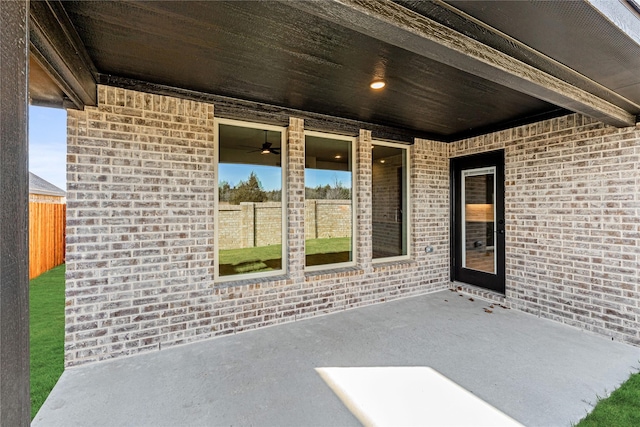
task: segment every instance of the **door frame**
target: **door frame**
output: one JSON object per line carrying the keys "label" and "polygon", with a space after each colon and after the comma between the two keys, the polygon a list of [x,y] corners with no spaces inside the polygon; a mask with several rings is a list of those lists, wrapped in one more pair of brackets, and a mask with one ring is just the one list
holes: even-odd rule
{"label": "door frame", "polygon": [[[504,197],[505,184],[504,173],[504,149],[465,156],[450,158],[450,275],[452,282],[457,281],[481,287],[498,293],[505,294],[505,249],[506,245],[505,232],[505,220]],[[459,175],[461,170],[473,169],[496,166],[495,181],[495,231],[494,246],[495,260],[497,268],[495,274],[469,269],[464,269],[459,265],[462,261],[461,252],[464,248],[464,243],[458,244],[458,240],[462,230],[462,224],[456,219],[461,217],[462,206],[459,200],[461,191],[460,184],[461,179]]]}

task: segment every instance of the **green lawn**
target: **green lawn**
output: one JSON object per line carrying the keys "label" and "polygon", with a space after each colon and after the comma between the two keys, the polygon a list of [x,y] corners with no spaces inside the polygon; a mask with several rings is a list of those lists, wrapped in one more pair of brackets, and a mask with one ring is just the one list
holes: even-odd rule
{"label": "green lawn", "polygon": [[599,401],[591,413],[589,414],[577,424],[577,427],[625,427],[640,426],[640,373],[634,374],[607,398]]}
{"label": "green lawn", "polygon": [[64,370],[64,316],[65,294],[65,264],[50,270],[31,280],[29,289],[30,309],[30,344],[31,414],[32,420]]}
{"label": "green lawn", "polygon": [[[272,245],[268,246],[223,250],[219,251],[219,262],[220,276],[282,269],[281,245]],[[349,261],[350,241],[349,237],[342,238],[312,239],[305,241],[305,251],[307,259],[307,265],[319,265]]]}

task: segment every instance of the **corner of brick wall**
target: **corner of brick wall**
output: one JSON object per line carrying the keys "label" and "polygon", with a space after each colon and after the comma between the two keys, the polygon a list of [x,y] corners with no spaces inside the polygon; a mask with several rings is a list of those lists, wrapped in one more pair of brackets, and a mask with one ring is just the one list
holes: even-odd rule
{"label": "corner of brick wall", "polygon": [[67,366],[158,349],[162,341],[186,342],[198,334],[200,329],[213,323],[211,311],[203,312],[218,300],[212,293],[214,216],[213,127],[213,105],[103,86],[98,87],[98,107],[68,112],[68,191],[65,361]]}
{"label": "corner of brick wall", "polygon": [[[410,151],[410,182],[411,194],[410,198],[412,218],[411,241],[411,251],[414,259],[418,264],[431,266],[426,280],[433,283],[450,282],[449,274],[450,270],[449,221],[449,145],[445,143],[416,139]],[[428,246],[433,247],[434,251],[428,254],[425,250]]]}
{"label": "corner of brick wall", "polygon": [[593,119],[576,114],[565,116],[458,142],[451,145],[451,156],[457,156],[505,148],[506,282],[507,301],[512,307],[540,316],[582,328],[632,344],[640,345],[640,132],[639,126],[620,129],[605,125]]}

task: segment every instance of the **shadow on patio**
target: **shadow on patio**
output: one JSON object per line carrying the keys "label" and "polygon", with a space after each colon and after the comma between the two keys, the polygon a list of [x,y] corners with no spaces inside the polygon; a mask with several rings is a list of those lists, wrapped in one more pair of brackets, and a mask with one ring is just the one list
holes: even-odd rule
{"label": "shadow on patio", "polygon": [[[484,310],[490,303],[458,293],[445,291],[173,348],[119,360],[66,370],[32,424],[36,426],[108,425],[257,425],[261,426],[358,425],[360,420],[366,423],[469,424],[469,415],[473,425],[522,424],[528,425],[567,426],[583,417],[597,398],[613,390],[639,366],[640,350],[593,334],[497,306],[489,313]],[[334,369],[339,368],[388,368],[384,369]],[[437,411],[443,419],[433,419]]]}

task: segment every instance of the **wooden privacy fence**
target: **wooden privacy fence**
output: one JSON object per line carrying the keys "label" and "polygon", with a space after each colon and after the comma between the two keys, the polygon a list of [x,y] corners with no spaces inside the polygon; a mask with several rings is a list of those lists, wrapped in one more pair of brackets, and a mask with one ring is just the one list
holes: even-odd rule
{"label": "wooden privacy fence", "polygon": [[50,269],[64,263],[65,257],[65,238],[66,216],[66,204],[38,203],[30,202],[29,208],[29,279],[33,278]]}

